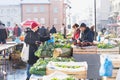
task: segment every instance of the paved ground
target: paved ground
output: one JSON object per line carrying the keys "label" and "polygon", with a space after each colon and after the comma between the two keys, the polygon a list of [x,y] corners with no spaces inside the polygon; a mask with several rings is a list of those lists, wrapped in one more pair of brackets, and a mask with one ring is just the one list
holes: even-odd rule
{"label": "paved ground", "polygon": [[3,65],[1,66],[0,64],[0,80],[25,80],[26,78],[26,68],[25,67],[21,69],[13,69],[12,67],[13,63],[12,65],[10,61],[7,61],[7,72],[6,70],[7,73],[5,77],[4,75],[5,71],[4,73],[5,69],[4,70],[5,66]]}

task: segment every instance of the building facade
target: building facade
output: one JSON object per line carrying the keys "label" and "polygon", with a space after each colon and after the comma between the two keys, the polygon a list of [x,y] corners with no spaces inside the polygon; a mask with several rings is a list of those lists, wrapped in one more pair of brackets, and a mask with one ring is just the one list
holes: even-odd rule
{"label": "building facade", "polygon": [[36,0],[38,1],[34,0],[22,0],[21,5],[21,12],[22,10],[21,14],[22,18],[21,19],[22,21],[29,20],[33,20],[37,21],[42,25],[46,27],[52,27],[52,25],[56,25],[55,26],[59,32],[63,26],[61,25],[64,24],[66,25],[66,11],[67,5],[66,0]]}
{"label": "building facade", "polygon": [[110,0],[111,4],[111,13],[109,17],[109,18],[111,22],[111,23],[115,23],[120,22],[120,0]]}
{"label": "building facade", "polygon": [[108,18],[109,20],[110,10],[110,1],[108,0],[97,0],[99,1],[99,5],[98,3],[99,7],[98,5],[96,16],[97,14],[96,18],[97,22],[96,20],[97,24],[97,30],[100,31],[101,29],[106,27],[109,22]]}
{"label": "building facade", "polygon": [[8,27],[14,27],[14,24],[17,23],[19,24],[21,21],[21,11],[20,4],[20,0],[3,0],[1,1],[0,2],[0,21],[1,21]]}

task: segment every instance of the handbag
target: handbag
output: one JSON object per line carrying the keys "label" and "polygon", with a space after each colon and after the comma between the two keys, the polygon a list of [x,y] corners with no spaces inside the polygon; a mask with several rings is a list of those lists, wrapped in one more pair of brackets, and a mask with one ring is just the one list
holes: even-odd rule
{"label": "handbag", "polygon": [[29,45],[25,43],[24,42],[23,47],[21,54],[21,58],[23,62],[27,62],[29,59]]}

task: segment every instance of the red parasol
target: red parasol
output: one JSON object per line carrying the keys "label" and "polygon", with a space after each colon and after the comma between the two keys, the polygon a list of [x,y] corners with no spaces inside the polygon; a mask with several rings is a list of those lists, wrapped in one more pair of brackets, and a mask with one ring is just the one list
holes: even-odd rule
{"label": "red parasol", "polygon": [[21,23],[22,28],[23,27],[30,27],[31,29],[31,25],[32,23],[36,23],[40,26],[41,25],[37,22],[32,20],[28,20]]}

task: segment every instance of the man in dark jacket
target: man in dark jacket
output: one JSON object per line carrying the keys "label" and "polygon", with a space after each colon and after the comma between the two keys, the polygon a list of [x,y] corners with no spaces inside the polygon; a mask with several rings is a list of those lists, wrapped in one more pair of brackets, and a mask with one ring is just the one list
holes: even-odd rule
{"label": "man in dark jacket", "polygon": [[25,38],[25,42],[28,46],[29,44],[29,58],[27,68],[27,79],[25,80],[29,80],[29,79],[31,75],[29,72],[31,66],[35,63],[36,63],[37,59],[38,61],[38,56],[37,58],[34,54],[37,49],[38,49],[39,45],[38,45],[40,41],[38,28],[38,24],[34,23],[32,23],[31,28],[31,30],[27,32],[27,34]]}
{"label": "man in dark jacket", "polygon": [[54,24],[52,28],[50,31],[51,34],[57,33],[57,31],[55,27],[54,28]]}
{"label": "man in dark jacket", "polygon": [[50,35],[48,33],[47,29],[43,26],[39,29],[40,37],[41,42],[44,42],[50,39]]}
{"label": "man in dark jacket", "polygon": [[6,42],[7,37],[8,35],[6,27],[5,29],[5,24],[1,23],[0,24],[0,44],[5,44]]}
{"label": "man in dark jacket", "polygon": [[81,38],[77,41],[78,43],[81,42],[91,42],[92,43],[94,39],[94,36],[91,30],[87,27],[85,23],[83,23],[80,25],[80,29],[82,32]]}

